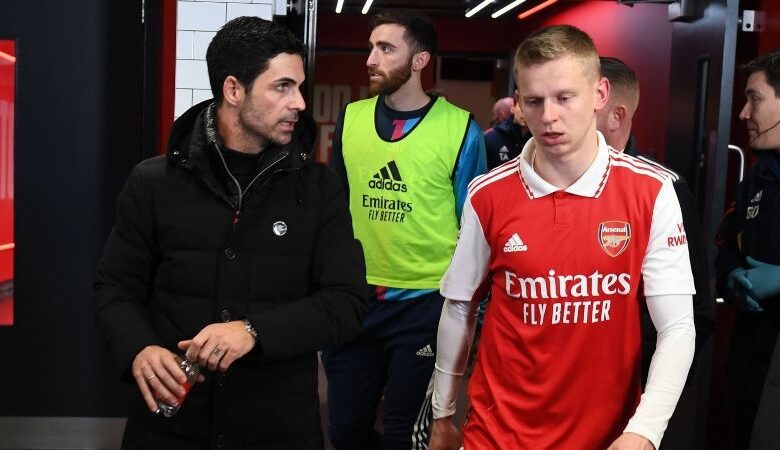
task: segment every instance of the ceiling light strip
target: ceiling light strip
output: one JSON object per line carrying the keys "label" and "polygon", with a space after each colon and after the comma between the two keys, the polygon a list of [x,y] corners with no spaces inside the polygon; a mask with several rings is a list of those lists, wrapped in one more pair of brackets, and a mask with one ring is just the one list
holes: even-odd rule
{"label": "ceiling light strip", "polygon": [[16,57],[7,53],[0,51],[0,58],[5,59],[11,62],[11,63],[15,63],[16,61]]}
{"label": "ceiling light strip", "polygon": [[478,5],[476,7],[469,10],[465,13],[465,17],[469,18],[476,14],[478,12],[483,9],[490,4],[494,2],[494,0],[484,0]]}
{"label": "ceiling light strip", "polygon": [[341,13],[343,8],[344,0],[338,0],[336,6],[335,12],[338,14],[340,14]]}
{"label": "ceiling light strip", "polygon": [[516,0],[502,8],[492,14],[491,15],[492,18],[496,18],[502,15],[508,11],[512,9],[525,2],[527,0]]}
{"label": "ceiling light strip", "polygon": [[[522,13],[517,16],[518,19],[523,19],[557,2],[559,0],[547,0],[547,1],[536,6]],[[339,0],[342,1],[344,0]]]}
{"label": "ceiling light strip", "polygon": [[366,0],[366,2],[363,7],[361,11],[361,13],[365,15],[367,13],[373,2],[373,0]]}

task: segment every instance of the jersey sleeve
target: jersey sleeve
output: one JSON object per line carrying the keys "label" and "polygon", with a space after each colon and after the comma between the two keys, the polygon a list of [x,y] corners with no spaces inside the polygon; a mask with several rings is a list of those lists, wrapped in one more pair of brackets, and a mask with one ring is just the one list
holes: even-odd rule
{"label": "jersey sleeve", "polygon": [[456,203],[456,213],[458,218],[462,218],[463,206],[468,193],[467,187],[474,177],[483,174],[487,171],[485,144],[483,132],[473,118],[470,118],[464,140],[461,147],[454,171],[453,182],[453,187]]}
{"label": "jersey sleeve", "polygon": [[451,263],[440,284],[440,290],[443,297],[454,300],[471,301],[488,274],[488,270],[490,255],[490,247],[486,239],[481,222],[473,206],[474,196],[470,195],[464,203],[464,208],[462,216],[460,235]]}
{"label": "jersey sleeve", "polygon": [[658,295],[693,295],[695,291],[692,275],[686,235],[679,204],[671,180],[665,180],[655,200],[648,245],[642,267],[642,274],[644,285],[644,293],[646,297]]}

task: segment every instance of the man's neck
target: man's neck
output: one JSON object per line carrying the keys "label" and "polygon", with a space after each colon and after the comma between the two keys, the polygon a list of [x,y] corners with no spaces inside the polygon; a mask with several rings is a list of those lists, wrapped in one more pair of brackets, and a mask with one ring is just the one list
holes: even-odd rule
{"label": "man's neck", "polygon": [[235,109],[229,109],[224,104],[215,111],[217,132],[223,141],[224,146],[228,148],[242,153],[255,154],[261,153],[267,145],[266,141],[259,142],[257,138],[246,133],[240,123],[238,113]]}
{"label": "man's neck", "polygon": [[563,155],[556,155],[540,149],[536,143],[531,163],[535,172],[544,180],[560,189],[566,189],[576,182],[588,169],[592,164],[598,153],[598,140],[594,132],[581,143],[581,148],[567,153]]}
{"label": "man's neck", "polygon": [[430,98],[423,90],[418,77],[413,76],[408,81],[397,90],[391,94],[385,96],[385,102],[387,106],[396,111],[413,111],[422,108],[430,102]]}

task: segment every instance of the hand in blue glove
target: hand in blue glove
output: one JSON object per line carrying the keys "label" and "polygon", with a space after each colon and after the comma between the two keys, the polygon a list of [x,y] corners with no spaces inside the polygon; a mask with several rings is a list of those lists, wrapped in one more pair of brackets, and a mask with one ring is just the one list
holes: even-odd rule
{"label": "hand in blue glove", "polygon": [[765,300],[780,295],[780,266],[769,264],[747,257],[746,260],[750,268],[746,272],[744,276],[751,285],[747,287],[749,295],[759,300]]}
{"label": "hand in blue glove", "polygon": [[747,277],[747,273],[749,269],[739,267],[731,271],[726,284],[731,292],[730,300],[734,301],[735,305],[741,309],[751,312],[761,312],[764,310],[751,292],[752,287],[752,283]]}

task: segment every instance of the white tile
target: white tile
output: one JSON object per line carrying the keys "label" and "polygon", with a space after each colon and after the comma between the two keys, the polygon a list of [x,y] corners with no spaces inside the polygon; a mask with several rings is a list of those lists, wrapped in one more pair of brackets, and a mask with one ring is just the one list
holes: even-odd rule
{"label": "white tile", "polygon": [[192,90],[188,89],[175,89],[175,103],[174,116],[177,117],[181,116],[188,108],[192,106]]}
{"label": "white tile", "polygon": [[[274,10],[274,14],[278,16],[282,16],[287,15],[288,11],[288,5],[287,7],[288,0],[254,0],[254,3],[271,3]],[[302,3],[305,3],[305,0],[303,0]]]}
{"label": "white tile", "polygon": [[190,2],[178,1],[178,15],[177,30],[216,31],[225,23],[226,3],[204,2]]}
{"label": "white tile", "polygon": [[208,46],[213,38],[217,34],[214,32],[195,32],[194,39],[194,59],[198,59],[205,60],[207,50]]}
{"label": "white tile", "polygon": [[240,16],[253,16],[260,17],[267,20],[272,20],[273,8],[270,4],[249,4],[227,3],[227,21]]}
{"label": "white tile", "polygon": [[195,89],[210,89],[208,78],[207,66],[205,61],[193,60],[176,60],[176,79],[175,84],[176,88]]}
{"label": "white tile", "polygon": [[213,97],[211,90],[196,89],[192,91],[192,101],[193,105],[209,99],[212,99]]}
{"label": "white tile", "polygon": [[193,48],[194,38],[195,32],[189,31],[177,31],[176,42],[176,59],[193,59]]}

